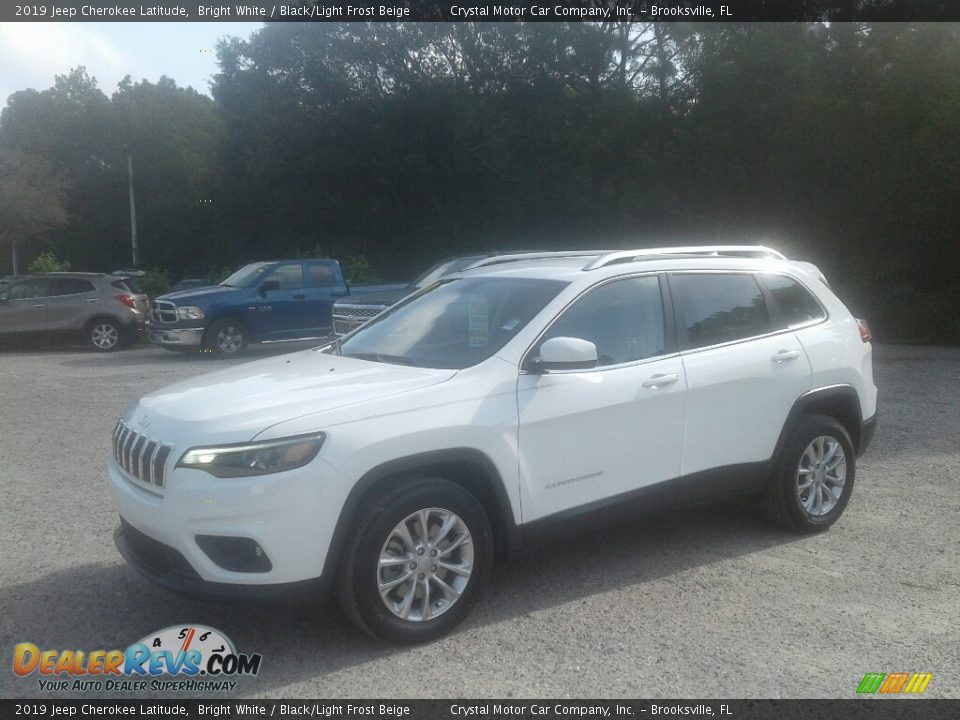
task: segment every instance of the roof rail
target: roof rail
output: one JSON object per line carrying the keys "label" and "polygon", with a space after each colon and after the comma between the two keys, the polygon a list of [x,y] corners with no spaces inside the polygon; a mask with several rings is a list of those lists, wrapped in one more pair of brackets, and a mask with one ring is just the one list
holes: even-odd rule
{"label": "roof rail", "polygon": [[728,257],[746,257],[776,259],[788,259],[783,254],[776,250],[760,245],[707,245],[705,246],[681,246],[636,249],[611,252],[603,255],[590,262],[581,269],[585,271],[591,270],[613,264],[659,256],[670,255]]}
{"label": "roof rail", "polygon": [[611,250],[588,250],[584,251],[538,251],[511,253],[491,256],[483,259],[465,269],[473,269],[506,263],[540,259],[563,258],[578,258],[603,256],[611,254]]}

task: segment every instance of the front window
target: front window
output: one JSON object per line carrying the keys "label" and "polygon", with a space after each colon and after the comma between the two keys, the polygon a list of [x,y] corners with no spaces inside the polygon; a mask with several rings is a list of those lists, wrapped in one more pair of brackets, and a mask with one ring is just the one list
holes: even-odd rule
{"label": "front window", "polygon": [[242,288],[247,288],[258,284],[270,267],[268,263],[253,263],[245,266],[224,280],[220,284],[224,286]]}
{"label": "front window", "polygon": [[526,326],[567,284],[561,281],[517,278],[475,277],[447,281],[428,287],[379,316],[341,343],[340,352],[343,356],[420,367],[462,369],[480,363],[493,355]]}
{"label": "front window", "polygon": [[607,283],[593,290],[573,304],[546,332],[533,353],[534,358],[539,355],[539,346],[548,340],[557,337],[571,337],[591,341],[597,347],[598,366],[616,365],[663,355],[666,350],[664,315],[659,280],[655,275],[622,279]]}

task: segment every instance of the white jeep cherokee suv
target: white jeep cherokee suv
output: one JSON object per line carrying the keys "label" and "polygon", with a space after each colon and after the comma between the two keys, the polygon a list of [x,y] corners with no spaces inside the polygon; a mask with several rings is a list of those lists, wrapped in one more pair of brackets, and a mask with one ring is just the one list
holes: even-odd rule
{"label": "white jeep cherokee suv", "polygon": [[108,482],[122,521],[115,540],[126,560],[168,588],[211,593],[258,594],[299,586],[334,591],[347,615],[379,638],[402,643],[422,642],[446,633],[469,613],[491,571],[494,554],[516,550],[612,512],[659,510],[715,497],[757,495],[778,523],[805,533],[825,529],[841,516],[853,490],[856,459],[871,440],[877,408],[868,329],[843,306],[815,267],[764,248],[731,246],[538,255],[448,277],[420,291],[341,340],[327,346],[231,367],[146,395],[116,424]]}

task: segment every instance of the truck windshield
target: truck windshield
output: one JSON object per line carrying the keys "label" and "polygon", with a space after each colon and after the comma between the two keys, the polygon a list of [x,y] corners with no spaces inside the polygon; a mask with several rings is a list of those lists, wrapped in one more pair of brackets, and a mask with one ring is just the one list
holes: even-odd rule
{"label": "truck windshield", "polygon": [[462,369],[480,363],[495,354],[559,293],[568,284],[562,281],[522,278],[477,277],[449,280],[425,288],[370,322],[340,344],[340,355],[381,362],[433,368]]}
{"label": "truck windshield", "polygon": [[232,287],[245,288],[250,287],[258,283],[270,266],[268,263],[259,262],[250,264],[245,266],[221,282],[220,285]]}

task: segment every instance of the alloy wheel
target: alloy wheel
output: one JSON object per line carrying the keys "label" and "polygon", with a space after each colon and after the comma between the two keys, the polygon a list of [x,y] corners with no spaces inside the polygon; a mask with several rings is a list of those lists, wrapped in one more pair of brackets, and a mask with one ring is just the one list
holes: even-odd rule
{"label": "alloy wheel", "polygon": [[382,601],[391,613],[402,620],[421,622],[433,619],[453,607],[465,591],[473,572],[474,552],[472,536],[464,521],[453,512],[439,508],[425,508],[412,513],[395,526],[382,546],[377,571],[378,588]]}
{"label": "alloy wheel", "polygon": [[838,440],[830,436],[818,436],[810,443],[802,454],[797,472],[797,491],[800,502],[805,512],[814,517],[820,517],[829,513],[841,498],[846,480],[847,465],[845,451]]}
{"label": "alloy wheel", "polygon": [[114,325],[104,322],[96,324],[92,329],[91,334],[91,341],[98,349],[107,350],[111,349],[117,345],[120,339],[118,330]]}

